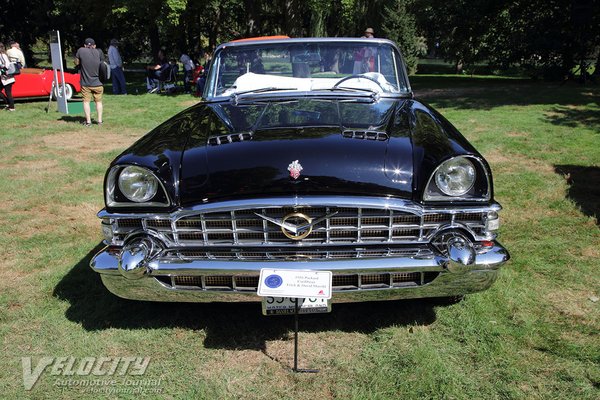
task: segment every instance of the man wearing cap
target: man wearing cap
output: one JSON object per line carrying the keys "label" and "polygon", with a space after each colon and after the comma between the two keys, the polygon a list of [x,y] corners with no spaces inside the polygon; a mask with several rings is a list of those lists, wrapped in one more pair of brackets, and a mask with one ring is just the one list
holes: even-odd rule
{"label": "man wearing cap", "polygon": [[374,38],[374,32],[373,28],[369,28],[371,27],[367,28],[366,29],[364,33],[364,37],[369,38]]}
{"label": "man wearing cap", "polygon": [[119,43],[117,39],[111,39],[108,51],[108,55],[111,72],[113,94],[118,95],[126,95],[127,93],[124,73],[122,60],[118,47]]}
{"label": "man wearing cap", "polygon": [[99,72],[100,64],[104,59],[104,55],[100,49],[96,49],[95,41],[91,38],[87,38],[84,42],[84,46],[78,49],[74,63],[80,67],[80,74],[81,92],[83,99],[83,106],[86,120],[84,126],[91,126],[91,116],[90,103],[93,98],[96,105],[97,115],[97,123],[102,126],[102,117],[103,107],[102,103],[103,87],[102,83],[99,78]]}

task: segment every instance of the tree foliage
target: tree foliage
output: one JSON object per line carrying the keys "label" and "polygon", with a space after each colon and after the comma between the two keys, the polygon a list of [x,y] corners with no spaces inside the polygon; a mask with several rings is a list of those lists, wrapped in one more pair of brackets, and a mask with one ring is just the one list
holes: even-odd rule
{"label": "tree foliage", "polygon": [[415,70],[418,58],[428,49],[430,54],[452,61],[459,71],[463,67],[487,62],[500,70],[516,64],[526,67],[532,74],[563,75],[588,61],[600,62],[600,1],[594,0],[412,0],[251,0],[102,0],[30,0],[24,8],[22,1],[4,0],[0,10],[0,40],[17,39],[27,52],[38,39],[46,40],[51,29],[60,30],[68,51],[74,51],[88,37],[93,37],[100,47],[106,48],[111,38],[120,38],[122,52],[127,60],[153,56],[162,47],[175,54],[181,51],[196,53],[225,41],[244,37],[285,34],[294,37],[317,36],[361,36],[366,27],[375,28],[376,36],[393,39],[400,45],[411,71]]}
{"label": "tree foliage", "polygon": [[446,60],[455,62],[458,71],[462,65],[470,65],[486,61],[502,69],[515,64],[526,67],[534,74],[539,73],[551,78],[553,73],[559,76],[567,75],[576,66],[597,54],[600,46],[600,2],[592,0],[459,0],[451,2],[440,0],[419,0],[418,7],[422,12],[413,9],[418,20],[418,26],[422,28],[431,46]]}

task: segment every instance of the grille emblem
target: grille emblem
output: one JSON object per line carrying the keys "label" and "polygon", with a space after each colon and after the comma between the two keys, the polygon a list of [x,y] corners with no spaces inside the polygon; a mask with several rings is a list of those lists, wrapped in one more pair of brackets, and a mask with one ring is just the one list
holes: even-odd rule
{"label": "grille emblem", "polygon": [[298,241],[304,239],[311,233],[314,226],[323,221],[339,213],[336,210],[335,212],[313,219],[305,214],[297,212],[287,214],[281,220],[257,213],[254,214],[265,220],[270,222],[280,227],[283,234],[290,239]]}
{"label": "grille emblem", "polygon": [[299,162],[299,160],[296,160],[289,164],[288,168],[287,168],[290,173],[290,177],[296,180],[300,175],[300,174],[303,169],[303,168]]}
{"label": "grille emblem", "polygon": [[[301,213],[291,213],[282,218],[281,230],[285,236],[290,239],[298,241],[303,239],[307,237],[312,231],[312,219],[306,215]],[[292,225],[296,229],[289,230],[287,225]]]}

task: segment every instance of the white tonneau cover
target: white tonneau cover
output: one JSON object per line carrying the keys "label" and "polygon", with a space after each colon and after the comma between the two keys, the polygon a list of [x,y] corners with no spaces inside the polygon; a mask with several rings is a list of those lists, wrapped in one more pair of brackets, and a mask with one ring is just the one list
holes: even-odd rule
{"label": "white tonneau cover", "polygon": [[[288,89],[296,91],[313,91],[323,89],[329,89],[346,76],[342,75],[338,78],[332,78],[328,77],[320,78],[313,77],[309,78],[301,78],[262,74],[248,72],[238,77],[232,87],[223,92],[224,97],[230,95],[237,93],[269,88]],[[371,80],[358,77],[344,81],[339,87],[351,88],[366,89],[376,92],[393,91],[393,86],[389,84],[382,74],[375,72],[361,74],[377,80],[381,86]]]}

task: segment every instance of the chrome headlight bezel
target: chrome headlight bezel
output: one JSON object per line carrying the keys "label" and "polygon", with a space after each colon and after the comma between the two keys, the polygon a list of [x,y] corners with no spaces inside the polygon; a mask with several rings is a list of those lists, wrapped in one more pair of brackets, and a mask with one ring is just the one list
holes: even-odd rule
{"label": "chrome headlight bezel", "polygon": [[[470,155],[461,155],[446,160],[437,167],[430,176],[423,195],[423,201],[489,201],[491,198],[491,177],[488,169],[484,162],[478,157]],[[444,188],[440,188],[440,181],[439,177],[448,166],[455,166],[462,163],[464,168],[473,168],[474,175],[472,181],[466,183],[465,189],[459,192],[444,191]]]}
{"label": "chrome headlight bezel", "polygon": [[[108,173],[105,185],[105,198],[107,207],[167,207],[171,205],[170,201],[162,181],[158,178],[154,172],[147,168],[136,165],[119,165],[111,168]],[[137,201],[128,196],[121,190],[120,179],[122,172],[129,168],[133,168],[143,170],[147,177],[151,177],[156,183],[156,189],[154,193],[146,199],[141,199],[141,201]]]}

